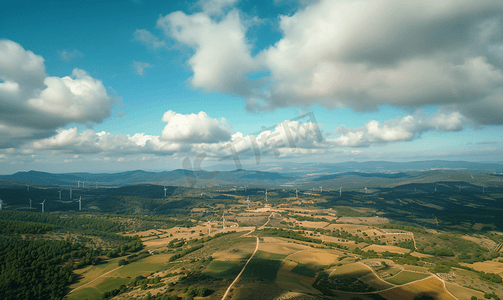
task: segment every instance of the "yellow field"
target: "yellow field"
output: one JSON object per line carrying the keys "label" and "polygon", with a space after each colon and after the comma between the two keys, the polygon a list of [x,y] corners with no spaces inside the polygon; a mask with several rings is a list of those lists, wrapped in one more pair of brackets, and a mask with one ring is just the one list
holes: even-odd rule
{"label": "yellow field", "polygon": [[472,267],[474,269],[478,271],[483,271],[487,273],[493,273],[498,274],[503,272],[503,263],[501,263],[497,260],[500,260],[502,258],[498,258],[492,261],[477,262],[473,264],[461,263],[460,264],[464,266]]}
{"label": "yellow field", "polygon": [[412,299],[421,293],[425,293],[433,296],[438,300],[457,300],[447,292],[443,286],[443,282],[436,277],[434,275],[423,280],[416,281],[402,286],[385,291],[377,293],[388,300],[395,300]]}
{"label": "yellow field", "polygon": [[327,222],[319,222],[305,221],[301,221],[303,222],[299,222],[299,225],[303,227],[312,228],[323,228],[330,224]]}
{"label": "yellow field", "polygon": [[337,262],[337,258],[340,256],[335,253],[339,253],[329,250],[307,249],[305,250],[299,251],[288,256],[286,259],[292,260],[306,265],[315,265],[319,266],[324,265],[329,265],[333,263]]}
{"label": "yellow field", "polygon": [[309,249],[310,247],[303,245],[281,242],[267,242],[263,243],[259,243],[259,250],[278,254],[290,255],[291,254],[302,250]]}
{"label": "yellow field", "polygon": [[384,252],[387,251],[392,253],[396,253],[403,254],[411,252],[409,251],[411,250],[395,246],[389,246],[377,245],[373,244],[369,246],[362,249],[364,251],[368,251],[372,250],[378,253]]}
{"label": "yellow field", "polygon": [[372,273],[371,269],[361,263],[351,263],[353,264],[349,264],[337,267],[335,269],[332,273],[331,276],[342,277],[358,277]]}
{"label": "yellow field", "polygon": [[458,298],[458,300],[470,300],[472,296],[476,296],[478,300],[479,299],[485,299],[484,297],[484,293],[467,288],[454,284],[450,283],[446,283],[446,287],[448,291],[452,293],[454,296]]}
{"label": "yellow field", "polygon": [[340,217],[337,221],[343,223],[358,224],[362,224],[360,223],[369,224],[385,224],[390,223],[388,219],[376,216],[377,217]]}
{"label": "yellow field", "polygon": [[415,252],[411,252],[411,256],[413,256],[421,258],[426,257],[431,258],[435,256],[432,255],[424,254],[417,252],[413,251]]}

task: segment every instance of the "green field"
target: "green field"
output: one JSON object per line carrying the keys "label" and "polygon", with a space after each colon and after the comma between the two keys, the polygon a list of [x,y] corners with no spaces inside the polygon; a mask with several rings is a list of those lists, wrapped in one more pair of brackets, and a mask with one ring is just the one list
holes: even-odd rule
{"label": "green field", "polygon": [[272,282],[275,281],[281,262],[280,260],[257,259],[253,258],[250,262],[241,276],[243,278],[261,278]]}
{"label": "green field", "polygon": [[395,276],[385,281],[389,282],[393,284],[400,285],[425,278],[431,275],[425,274],[412,272],[406,271],[402,271],[402,272]]}
{"label": "green field", "polygon": [[226,278],[233,277],[238,275],[242,268],[242,261],[223,261],[213,260],[204,271],[203,274],[214,277],[221,278]]}
{"label": "green field", "polygon": [[286,255],[273,253],[259,250],[260,251],[257,251],[254,257],[255,258],[263,259],[282,260],[288,256]]}
{"label": "green field", "polygon": [[113,290],[117,288],[121,285],[127,285],[132,280],[128,278],[106,278],[98,280],[99,283],[95,286],[91,286],[79,289],[69,295],[68,295],[67,299],[70,300],[76,299],[74,300],[86,299],[90,300],[97,299],[102,299],[102,294],[108,291]]}
{"label": "green field", "polygon": [[302,264],[298,264],[298,265],[294,267],[291,271],[291,272],[302,275],[314,278],[316,275],[316,271],[312,269],[311,269],[306,266]]}

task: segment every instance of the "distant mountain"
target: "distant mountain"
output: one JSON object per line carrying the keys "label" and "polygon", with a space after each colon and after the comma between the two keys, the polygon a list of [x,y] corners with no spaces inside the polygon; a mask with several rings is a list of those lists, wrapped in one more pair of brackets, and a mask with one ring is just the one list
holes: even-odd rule
{"label": "distant mountain", "polygon": [[310,173],[325,174],[329,174],[347,172],[377,172],[381,173],[386,172],[423,171],[430,170],[442,169],[478,173],[488,173],[497,172],[499,173],[503,171],[503,164],[499,163],[487,163],[460,161],[431,160],[431,161],[396,162],[382,161],[376,161],[358,162],[352,161],[340,163],[309,163],[275,162],[262,165],[250,165],[245,168],[252,169],[266,171],[272,171],[282,173],[302,173],[306,174]]}
{"label": "distant mountain", "polygon": [[[195,171],[180,169],[170,171],[152,172],[138,170],[116,173],[63,173],[59,174],[35,171],[20,172],[10,175],[0,175],[0,180],[14,181],[38,184],[63,185],[77,186],[78,181],[85,182],[85,187],[104,186],[119,186],[142,183],[146,183],[170,186],[183,186],[246,185],[279,185],[288,186],[306,184],[317,182],[324,185],[333,183],[334,179],[348,181],[352,177],[359,177],[366,178],[365,182],[378,180],[398,180],[418,175],[414,173],[449,171],[492,174],[503,172],[503,164],[491,163],[483,163],[460,161],[437,161],[395,162],[379,161],[332,163],[297,163],[285,162],[269,163],[261,165],[252,165],[257,169],[253,170],[247,169],[220,171]],[[442,176],[441,174],[429,173],[427,176]]]}
{"label": "distant mountain", "polygon": [[196,172],[188,170],[178,169],[177,170],[160,172],[148,172],[140,170],[131,171],[116,173],[101,173],[97,174],[89,173],[66,173],[58,174],[36,171],[20,172],[10,175],[0,175],[0,180],[16,181],[36,184],[59,185],[70,185],[77,186],[79,181],[87,187],[102,186],[119,186],[142,183],[148,183],[175,186],[186,186],[195,185],[199,186],[212,185],[253,184],[279,184],[287,182],[295,178],[272,172],[239,170],[218,172],[208,172],[204,171]]}

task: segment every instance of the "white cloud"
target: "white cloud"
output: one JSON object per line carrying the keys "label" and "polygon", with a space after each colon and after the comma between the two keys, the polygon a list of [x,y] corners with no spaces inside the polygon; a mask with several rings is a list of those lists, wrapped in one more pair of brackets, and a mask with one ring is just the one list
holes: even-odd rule
{"label": "white cloud", "polygon": [[246,30],[243,24],[238,10],[234,9],[223,16],[217,21],[212,19],[208,13],[204,12],[191,15],[178,11],[161,18],[157,21],[157,25],[163,29],[166,36],[174,39],[183,45],[193,48],[195,53],[187,62],[192,69],[194,74],[190,81],[195,88],[201,88],[206,91],[216,91],[245,96],[250,95],[250,90],[256,88],[254,83],[246,77],[246,73],[260,70],[261,66],[250,56],[250,46],[246,42],[245,34]]}
{"label": "white cloud", "polygon": [[133,65],[132,66],[135,70],[135,71],[138,75],[143,76],[144,74],[144,69],[152,67],[153,66],[148,63],[144,63],[135,61],[133,61]]}
{"label": "white cloud", "polygon": [[170,110],[165,113],[162,118],[162,121],[168,123],[162,132],[161,139],[168,141],[187,143],[216,143],[222,141],[227,141],[231,136],[233,129],[231,124],[223,118],[219,120],[209,117],[206,113],[201,111],[197,114],[193,114],[183,115]]}
{"label": "white cloud", "polygon": [[420,113],[413,115],[409,115],[386,121],[381,124],[373,119],[361,127],[355,128],[348,128],[343,125],[338,127],[334,132],[340,136],[336,138],[325,140],[330,145],[348,147],[365,147],[396,142],[411,141],[421,136],[421,134],[427,131],[434,130],[443,132],[450,131],[458,131],[462,130],[465,119],[460,113],[452,113],[448,114],[440,113],[427,117]]}
{"label": "white cloud", "polygon": [[[190,81],[195,88],[246,97],[246,108],[251,111],[269,110],[293,106],[308,107],[316,104],[329,108],[349,107],[359,111],[374,111],[385,105],[414,109],[427,105],[438,105],[442,109],[461,113],[479,124],[502,124],[503,103],[501,96],[503,89],[503,33],[501,29],[503,1],[491,0],[481,2],[450,0],[441,1],[353,0],[332,1],[328,0],[312,1],[290,16],[280,16],[279,26],[283,35],[279,41],[253,57],[250,45],[246,38],[247,24],[236,8],[232,8],[233,1],[215,1],[200,1],[202,11],[188,15],[182,12],[174,12],[158,20],[158,26],[164,29],[165,35],[195,51],[187,62],[194,74]],[[269,76],[254,81],[248,79],[247,73],[270,72]],[[211,3],[215,10],[209,9]]]}
{"label": "white cloud", "polygon": [[69,123],[74,122],[83,124],[100,123],[110,115],[115,99],[107,94],[106,90],[101,81],[93,78],[84,71],[79,69],[74,69],[71,77],[67,76],[62,78],[58,77],[46,76],[44,62],[42,57],[22,48],[22,46],[10,40],[0,40],[0,79],[4,82],[0,82],[0,126],[4,129],[0,135],[0,148],[17,146],[31,139],[37,139],[54,134],[54,130]]}
{"label": "white cloud", "polygon": [[135,40],[136,40],[154,49],[161,48],[165,48],[167,47],[165,41],[160,41],[159,38],[148,31],[144,29],[138,29],[133,33]]}
{"label": "white cloud", "polygon": [[79,51],[75,49],[71,50],[64,49],[62,50],[58,50],[58,54],[60,55],[61,59],[68,62],[69,61],[75,58],[84,57],[84,54]]}

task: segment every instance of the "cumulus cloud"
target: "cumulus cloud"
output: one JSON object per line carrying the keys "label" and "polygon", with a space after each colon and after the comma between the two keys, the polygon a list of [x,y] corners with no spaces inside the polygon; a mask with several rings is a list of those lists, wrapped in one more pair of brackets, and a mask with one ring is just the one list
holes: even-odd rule
{"label": "cumulus cloud", "polygon": [[432,130],[443,132],[462,130],[466,119],[459,113],[455,112],[450,114],[440,113],[427,117],[420,113],[385,121],[382,123],[372,120],[361,127],[355,128],[348,128],[343,125],[338,127],[334,132],[340,136],[333,139],[327,139],[327,143],[334,146],[353,147],[367,147],[373,145],[382,145],[395,142],[411,141],[420,137],[422,133]]}
{"label": "cumulus cloud", "polygon": [[216,143],[222,141],[227,141],[231,136],[233,129],[231,124],[223,117],[219,120],[209,117],[206,113],[202,111],[197,114],[193,114],[183,115],[169,110],[162,116],[162,121],[168,123],[163,130],[161,136],[162,140],[189,143]]}
{"label": "cumulus cloud", "polygon": [[141,133],[130,135],[119,134],[115,135],[104,131],[99,132],[89,129],[79,133],[77,128],[59,129],[53,136],[32,142],[32,147],[36,149],[54,150],[72,153],[119,155],[146,153],[162,155],[174,155],[178,153],[187,153],[195,149],[201,149],[203,144],[220,144],[227,141],[231,138],[232,126],[223,118],[219,120],[209,117],[205,112],[183,115],[170,110],[165,113],[161,121],[168,122],[160,136]]}
{"label": "cumulus cloud", "polygon": [[65,152],[89,154],[112,154],[116,155],[146,153],[154,153],[162,155],[171,155],[188,147],[177,143],[168,143],[159,139],[159,136],[146,135],[142,133],[138,133],[134,135],[115,135],[105,132],[94,132],[91,128],[80,133],[76,128],[67,129],[58,130],[57,134],[51,137],[34,142],[32,146],[36,149],[60,150]]}
{"label": "cumulus cloud", "polygon": [[68,62],[69,61],[75,58],[83,57],[85,55],[79,51],[75,49],[71,50],[64,49],[62,50],[58,50],[58,54],[60,55],[61,59]]}
{"label": "cumulus cloud", "polygon": [[149,68],[153,66],[148,63],[144,63],[135,61],[133,61],[133,65],[132,66],[137,74],[143,77],[145,68]]}
{"label": "cumulus cloud", "polygon": [[132,34],[134,35],[134,39],[154,49],[161,48],[165,48],[167,47],[165,41],[163,41],[159,40],[159,38],[148,31],[144,29],[138,29]]}
{"label": "cumulus cloud", "polygon": [[[501,29],[503,2],[494,0],[480,2],[449,0],[444,1],[348,0],[335,1],[327,0],[314,1],[302,7],[292,15],[279,16],[279,24],[283,37],[273,45],[265,48],[256,56],[251,56],[251,47],[246,37],[247,27],[238,10],[232,7],[233,1],[201,1],[202,11],[188,15],[182,12],[174,12],[158,20],[158,24],[170,38],[193,49],[194,53],[187,62],[194,74],[190,81],[194,87],[210,91],[217,91],[245,97],[246,108],[250,111],[273,110],[280,107],[321,105],[330,109],[348,107],[358,111],[376,111],[382,104],[411,109],[427,105],[437,105],[452,112],[458,112],[480,124],[502,124],[503,102],[501,97],[503,88],[503,33]],[[269,76],[253,81],[248,78],[249,73],[268,72]],[[204,7],[212,2],[217,3],[215,12]]]}
{"label": "cumulus cloud", "polygon": [[84,70],[74,69],[71,76],[60,77],[48,76],[45,72],[44,59],[14,42],[6,39],[0,41],[0,79],[4,82],[0,82],[0,126],[4,129],[0,135],[0,148],[16,146],[30,139],[36,139],[54,134],[54,130],[71,122],[86,124],[99,123],[109,117],[115,99],[109,96],[102,82],[88,75]]}
{"label": "cumulus cloud", "polygon": [[[249,96],[252,90],[257,88],[256,84],[245,75],[249,72],[259,71],[261,67],[250,55],[251,46],[246,43],[246,28],[243,23],[238,10],[232,9],[217,20],[211,18],[212,11],[205,11],[191,15],[186,14],[180,11],[174,12],[158,19],[157,25],[163,29],[166,37],[175,39],[180,44],[193,48],[195,53],[187,62],[194,74],[190,81],[193,87],[202,89],[206,91],[215,91],[244,96]],[[232,1],[218,1],[204,1],[203,8],[208,3],[218,2],[223,5],[232,3]]]}

